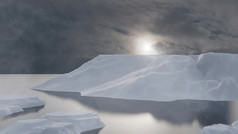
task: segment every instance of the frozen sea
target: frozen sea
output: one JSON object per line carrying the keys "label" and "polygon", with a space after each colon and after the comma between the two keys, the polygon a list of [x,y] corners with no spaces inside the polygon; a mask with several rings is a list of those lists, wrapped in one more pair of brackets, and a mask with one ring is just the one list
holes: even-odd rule
{"label": "frozen sea", "polygon": [[25,109],[25,112],[5,117],[0,117],[0,130],[2,130],[11,124],[18,120],[37,118],[39,118],[43,115],[48,113],[60,111],[77,111],[81,110],[86,111],[93,111],[97,112],[99,117],[106,126],[98,134],[133,134],[131,133],[140,134],[156,134],[160,133],[167,134],[199,134],[203,126],[220,123],[226,124],[230,124],[237,120],[238,120],[238,102],[214,101],[183,100],[178,101],[166,102],[140,101],[130,100],[110,99],[104,98],[82,97],[76,93],[67,93],[45,92],[31,90],[32,87],[59,75],[30,75],[12,74],[10,75],[0,75],[0,94],[30,94],[39,97],[45,101],[46,105],[42,107]]}

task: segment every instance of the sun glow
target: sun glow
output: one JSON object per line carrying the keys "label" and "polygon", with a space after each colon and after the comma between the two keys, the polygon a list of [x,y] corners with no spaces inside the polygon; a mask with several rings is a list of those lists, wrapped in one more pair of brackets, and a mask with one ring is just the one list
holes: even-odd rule
{"label": "sun glow", "polygon": [[156,50],[155,45],[156,41],[151,38],[145,37],[140,38],[136,39],[136,52],[137,54],[148,55],[153,55],[158,54]]}

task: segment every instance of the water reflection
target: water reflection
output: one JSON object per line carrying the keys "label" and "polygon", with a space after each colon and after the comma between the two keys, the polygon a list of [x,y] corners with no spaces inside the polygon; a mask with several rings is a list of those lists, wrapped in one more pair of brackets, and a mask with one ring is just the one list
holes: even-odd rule
{"label": "water reflection", "polygon": [[131,100],[115,99],[96,97],[86,97],[82,96],[78,93],[53,92],[45,92],[45,93],[56,96],[64,98],[70,98],[79,102],[80,103],[90,107],[98,111],[101,111],[115,113],[150,113],[156,118],[160,120],[165,120],[171,123],[177,124],[186,123],[192,123],[196,118],[202,126],[205,126],[218,123],[228,124],[229,102],[223,101],[213,101],[183,100],[168,102],[163,102],[143,101]]}

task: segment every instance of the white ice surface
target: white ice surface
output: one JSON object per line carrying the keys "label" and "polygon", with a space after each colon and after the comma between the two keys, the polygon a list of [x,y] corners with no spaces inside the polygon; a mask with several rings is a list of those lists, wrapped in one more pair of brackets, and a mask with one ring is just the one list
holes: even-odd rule
{"label": "white ice surface", "polygon": [[47,114],[38,119],[24,120],[18,121],[13,124],[4,130],[0,132],[0,134],[79,134],[83,132],[98,129],[104,128],[104,124],[101,122],[96,113],[92,112],[83,112],[85,113],[77,112],[56,112],[54,113]]}
{"label": "white ice surface", "polygon": [[238,54],[212,53],[206,53],[199,55],[156,55],[152,56],[140,55],[101,55],[86,63],[77,69],[73,71],[50,80],[32,88],[38,90],[49,91],[78,92],[85,96],[90,96],[114,98],[125,99],[143,100],[162,101],[169,101],[185,99],[204,100],[210,100],[225,101],[238,100]]}
{"label": "white ice surface", "polygon": [[232,125],[218,124],[217,124],[205,127],[203,129],[201,132],[201,134],[238,134],[238,121],[234,122]]}
{"label": "white ice surface", "polygon": [[39,98],[34,96],[28,95],[0,95],[0,116],[6,116],[15,113],[22,112],[24,108],[28,108],[42,106],[46,103],[45,102]]}

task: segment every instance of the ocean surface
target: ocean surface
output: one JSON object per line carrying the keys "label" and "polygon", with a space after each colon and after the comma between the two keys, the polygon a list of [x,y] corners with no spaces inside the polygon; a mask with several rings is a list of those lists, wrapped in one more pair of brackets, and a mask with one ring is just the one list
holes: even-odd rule
{"label": "ocean surface", "polygon": [[47,113],[59,111],[93,111],[97,112],[99,117],[106,126],[98,134],[176,134],[199,134],[202,128],[208,125],[220,123],[226,124],[230,124],[237,120],[238,120],[238,102],[214,101],[183,100],[168,102],[139,101],[131,100],[112,99],[104,98],[82,97],[77,93],[70,93],[48,92],[37,91],[30,89],[32,87],[57,76],[48,74],[40,75],[31,75],[12,74],[8,75],[0,75],[0,94],[30,94],[39,97],[45,101],[46,105],[43,107],[25,109],[25,112],[5,117],[0,117],[0,130],[2,130],[18,120],[22,120],[38,118]]}

